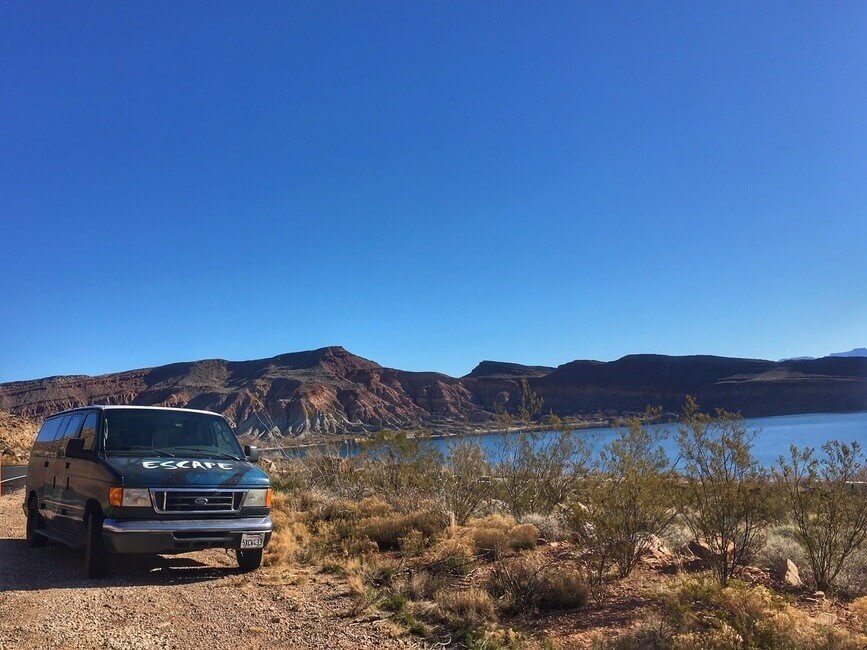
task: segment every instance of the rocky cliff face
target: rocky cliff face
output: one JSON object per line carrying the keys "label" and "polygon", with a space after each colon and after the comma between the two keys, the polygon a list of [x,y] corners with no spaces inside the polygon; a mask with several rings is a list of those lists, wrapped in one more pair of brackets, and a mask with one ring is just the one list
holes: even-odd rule
{"label": "rocky cliff face", "polygon": [[223,412],[237,425],[240,433],[264,437],[320,433],[362,433],[384,428],[408,427],[455,428],[490,423],[501,404],[513,409],[520,400],[522,378],[544,399],[544,409],[563,415],[613,415],[643,411],[647,405],[661,405],[669,411],[679,411],[686,393],[696,395],[704,408],[720,407],[756,416],[811,412],[867,410],[867,358],[836,358],[783,362],[703,356],[673,357],[654,355],[632,355],[613,362],[576,361],[554,368],[485,361],[462,379],[434,372],[410,372],[386,368],[337,346],[250,361],[203,360],[92,377],[79,375],[0,384],[0,409],[33,422],[64,408],[98,403],[179,406]]}

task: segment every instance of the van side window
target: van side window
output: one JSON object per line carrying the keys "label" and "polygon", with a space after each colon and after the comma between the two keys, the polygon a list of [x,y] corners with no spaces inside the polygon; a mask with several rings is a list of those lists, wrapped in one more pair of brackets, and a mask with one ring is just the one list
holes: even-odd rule
{"label": "van side window", "polygon": [[62,439],[66,428],[71,418],[71,415],[66,415],[61,418],[58,426],[54,433],[53,438],[48,443],[46,449],[46,455],[50,457],[56,457],[58,454],[59,443]]}
{"label": "van side window", "polygon": [[55,417],[45,421],[42,426],[37,437],[34,447],[34,455],[41,457],[48,455],[48,449],[53,441],[61,419]]}
{"label": "van side window", "polygon": [[64,432],[62,436],[58,435],[59,443],[57,450],[57,457],[63,458],[65,455],[66,444],[69,439],[77,437],[82,428],[85,417],[85,412],[78,412],[70,415],[70,418],[67,423]]}
{"label": "van side window", "polygon": [[94,449],[94,446],[98,421],[98,413],[94,411],[90,411],[87,415],[84,421],[83,426],[79,435],[84,440],[83,447],[85,451],[90,451]]}

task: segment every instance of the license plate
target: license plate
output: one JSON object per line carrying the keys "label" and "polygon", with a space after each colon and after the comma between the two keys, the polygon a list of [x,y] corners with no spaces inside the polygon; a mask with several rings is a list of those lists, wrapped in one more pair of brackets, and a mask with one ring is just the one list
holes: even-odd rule
{"label": "license plate", "polygon": [[255,534],[242,534],[240,549],[262,548],[264,545],[264,533],[257,533]]}

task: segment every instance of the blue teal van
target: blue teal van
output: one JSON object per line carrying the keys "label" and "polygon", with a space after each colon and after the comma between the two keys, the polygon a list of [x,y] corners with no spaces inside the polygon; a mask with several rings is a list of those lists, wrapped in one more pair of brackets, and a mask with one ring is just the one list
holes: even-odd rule
{"label": "blue teal van", "polygon": [[241,447],[228,421],[220,414],[188,409],[123,406],[92,406],[64,411],[45,419],[33,447],[27,474],[24,508],[27,515],[27,539],[32,547],[42,546],[47,539],[84,549],[86,573],[93,578],[105,576],[114,560],[126,554],[173,554],[212,548],[234,549],[240,569],[257,570],[272,532],[270,513],[272,492],[268,475],[257,466],[259,455],[256,446]]}

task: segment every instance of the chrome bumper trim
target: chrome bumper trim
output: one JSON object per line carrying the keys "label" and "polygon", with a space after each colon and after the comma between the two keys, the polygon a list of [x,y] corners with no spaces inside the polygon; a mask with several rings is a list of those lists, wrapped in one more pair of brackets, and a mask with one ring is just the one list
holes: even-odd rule
{"label": "chrome bumper trim", "polygon": [[112,533],[160,533],[195,532],[272,532],[273,524],[269,515],[263,517],[253,517],[226,519],[190,520],[126,520],[106,519],[103,523],[103,530]]}

